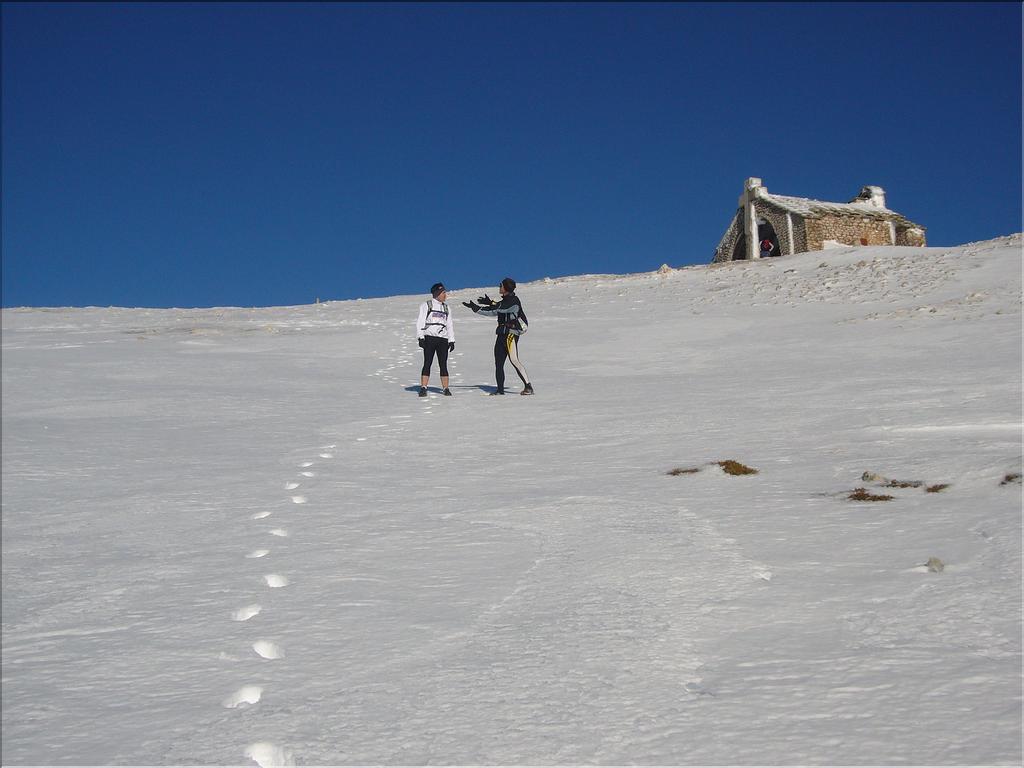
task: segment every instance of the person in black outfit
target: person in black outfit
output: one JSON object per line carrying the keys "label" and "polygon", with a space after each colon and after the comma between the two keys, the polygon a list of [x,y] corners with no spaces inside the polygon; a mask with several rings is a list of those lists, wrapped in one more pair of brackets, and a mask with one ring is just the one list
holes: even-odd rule
{"label": "person in black outfit", "polygon": [[496,341],[494,349],[497,390],[493,395],[504,395],[504,366],[506,359],[510,361],[525,386],[520,395],[531,395],[535,392],[518,354],[519,337],[528,330],[528,321],[520,301],[515,293],[517,283],[511,278],[506,277],[499,284],[500,302],[495,302],[486,293],[475,302],[464,302],[462,304],[476,313],[497,318]]}

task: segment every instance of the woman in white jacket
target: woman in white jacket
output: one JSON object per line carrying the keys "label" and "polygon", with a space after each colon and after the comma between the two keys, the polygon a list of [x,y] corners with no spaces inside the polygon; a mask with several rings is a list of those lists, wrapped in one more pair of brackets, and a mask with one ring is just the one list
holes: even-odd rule
{"label": "woman in white jacket", "polygon": [[420,307],[417,323],[417,335],[419,346],[424,350],[424,362],[421,373],[421,386],[419,392],[419,397],[426,397],[433,358],[437,356],[443,393],[446,397],[452,395],[449,386],[449,375],[447,364],[448,353],[455,348],[455,338],[453,320],[446,303],[447,291],[442,283],[435,283],[431,289],[432,298]]}

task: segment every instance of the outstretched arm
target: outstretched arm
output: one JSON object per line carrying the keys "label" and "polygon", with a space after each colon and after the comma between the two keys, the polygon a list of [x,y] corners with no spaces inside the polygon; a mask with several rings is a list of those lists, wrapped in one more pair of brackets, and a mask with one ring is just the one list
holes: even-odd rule
{"label": "outstretched arm", "polygon": [[505,316],[503,320],[513,319],[521,313],[521,307],[517,298],[513,297],[506,297],[501,302],[488,307],[481,307],[479,313],[487,316],[496,317]]}
{"label": "outstretched arm", "polygon": [[478,312],[479,314],[491,317],[497,316],[499,312],[499,304],[495,304],[493,305],[484,307],[480,307],[474,311]]}

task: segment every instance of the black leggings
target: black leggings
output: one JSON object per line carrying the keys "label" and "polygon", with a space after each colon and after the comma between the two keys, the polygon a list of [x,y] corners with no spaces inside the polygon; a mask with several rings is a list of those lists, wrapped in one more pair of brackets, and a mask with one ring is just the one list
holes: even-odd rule
{"label": "black leggings", "polygon": [[515,370],[525,385],[530,383],[525,369],[518,357],[518,336],[514,334],[499,334],[496,339],[494,350],[496,373],[496,380],[498,391],[503,391],[505,378],[504,371],[504,365],[506,358],[511,361]]}
{"label": "black leggings", "polygon": [[429,377],[434,356],[437,356],[441,377],[448,377],[449,375],[447,364],[449,348],[449,344],[448,339],[434,336],[426,335],[424,338],[424,362],[421,375]]}

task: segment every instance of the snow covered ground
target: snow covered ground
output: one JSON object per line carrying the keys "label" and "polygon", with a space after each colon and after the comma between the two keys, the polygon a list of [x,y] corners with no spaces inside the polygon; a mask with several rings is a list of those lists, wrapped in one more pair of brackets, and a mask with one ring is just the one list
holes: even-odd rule
{"label": "snow covered ground", "polygon": [[[3,764],[1021,764],[1021,236],[953,248],[847,248],[771,260],[622,276],[578,276],[521,285],[519,292],[532,324],[520,350],[538,394],[493,398],[493,324],[459,306],[482,290],[453,292],[458,344],[452,363],[453,397],[416,398],[420,354],[412,334],[421,295],[260,310],[27,309],[2,312],[3,330]],[[730,476],[716,462],[733,459],[758,473]],[[856,487],[893,500],[852,502]],[[885,479],[925,484],[888,489]]]}

